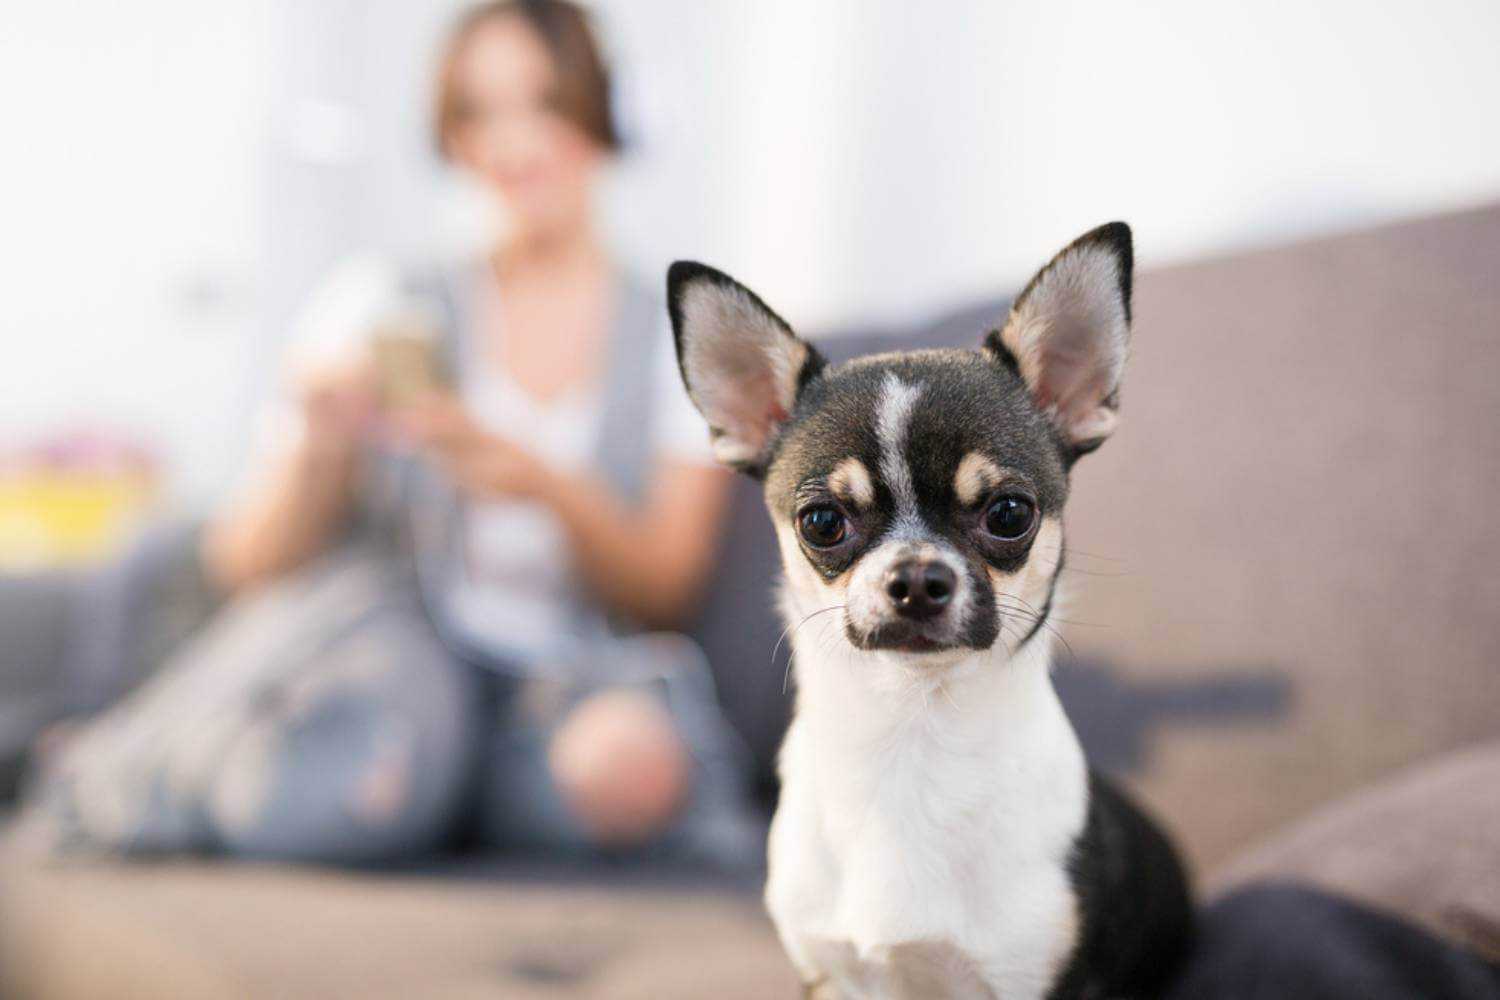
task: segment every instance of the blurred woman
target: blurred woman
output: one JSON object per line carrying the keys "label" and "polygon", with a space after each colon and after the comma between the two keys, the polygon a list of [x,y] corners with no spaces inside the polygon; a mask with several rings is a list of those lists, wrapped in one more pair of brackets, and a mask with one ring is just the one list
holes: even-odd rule
{"label": "blurred woman", "polygon": [[621,270],[601,241],[593,202],[600,175],[621,145],[610,107],[608,74],[583,12],[564,0],[508,0],[476,7],[455,26],[440,63],[435,120],[436,147],[503,201],[508,222],[484,258],[403,274],[403,293],[436,324],[432,367],[450,375],[446,391],[427,381],[401,401],[380,393],[391,363],[363,344],[299,371],[293,431],[255,477],[255,487],[215,519],[202,540],[207,575],[235,599],[151,684],[86,728],[56,760],[37,797],[72,838],[115,849],[210,849],[302,860],[372,861],[425,853],[467,829],[489,844],[576,848],[660,845],[724,854],[746,845],[734,787],[733,743],[694,645],[678,635],[636,633],[681,622],[705,581],[727,489],[678,381],[660,302]]}

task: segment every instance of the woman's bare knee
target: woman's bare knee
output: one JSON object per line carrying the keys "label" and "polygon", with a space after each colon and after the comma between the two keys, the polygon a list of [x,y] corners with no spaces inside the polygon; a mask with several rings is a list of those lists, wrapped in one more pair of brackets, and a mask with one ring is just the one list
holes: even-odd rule
{"label": "woman's bare knee", "polygon": [[597,841],[613,845],[638,843],[663,830],[679,810],[688,792],[690,769],[689,754],[668,713],[657,700],[641,692],[613,691],[592,696],[572,710],[554,735],[549,748],[549,767],[566,803]]}

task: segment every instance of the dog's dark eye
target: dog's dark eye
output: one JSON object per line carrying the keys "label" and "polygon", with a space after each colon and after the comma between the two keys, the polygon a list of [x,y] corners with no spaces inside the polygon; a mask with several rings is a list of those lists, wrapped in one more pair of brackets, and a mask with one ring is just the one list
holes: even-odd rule
{"label": "dog's dark eye", "polygon": [[832,547],[842,541],[847,531],[847,520],[838,509],[831,507],[814,507],[803,511],[799,517],[799,526],[802,536],[810,545],[820,548]]}
{"label": "dog's dark eye", "polygon": [[1031,528],[1035,515],[1034,505],[1027,499],[1016,496],[1006,496],[998,499],[990,506],[985,516],[985,528],[990,534],[1002,539],[1013,540],[1023,537]]}

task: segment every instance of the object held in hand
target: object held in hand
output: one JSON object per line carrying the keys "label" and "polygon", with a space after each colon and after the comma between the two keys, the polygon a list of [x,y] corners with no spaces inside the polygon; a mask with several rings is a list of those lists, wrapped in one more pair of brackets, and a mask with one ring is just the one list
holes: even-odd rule
{"label": "object held in hand", "polygon": [[437,352],[437,330],[431,320],[420,311],[414,309],[403,314],[391,316],[376,326],[371,341],[379,396],[382,407],[393,409],[408,406],[447,387],[449,380]]}

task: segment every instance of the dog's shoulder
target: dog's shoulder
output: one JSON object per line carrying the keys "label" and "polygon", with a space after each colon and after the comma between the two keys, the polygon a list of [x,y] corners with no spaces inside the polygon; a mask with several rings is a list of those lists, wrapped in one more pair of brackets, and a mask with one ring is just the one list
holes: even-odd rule
{"label": "dog's shoulder", "polygon": [[1193,911],[1186,873],[1165,834],[1114,783],[1090,769],[1088,818],[1073,848],[1068,871],[1078,903],[1081,927],[1073,956],[1051,995],[1058,1000],[1088,994],[1089,987],[1104,986],[1109,996],[1154,997],[1188,948],[1193,929]]}

